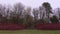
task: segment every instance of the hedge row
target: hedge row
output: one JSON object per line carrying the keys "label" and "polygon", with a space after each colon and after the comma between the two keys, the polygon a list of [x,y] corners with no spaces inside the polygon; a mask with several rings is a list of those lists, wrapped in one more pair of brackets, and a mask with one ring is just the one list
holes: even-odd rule
{"label": "hedge row", "polygon": [[[26,28],[26,26],[22,24],[0,24],[0,30],[22,30]],[[34,28],[40,30],[60,30],[60,24],[36,24]]]}

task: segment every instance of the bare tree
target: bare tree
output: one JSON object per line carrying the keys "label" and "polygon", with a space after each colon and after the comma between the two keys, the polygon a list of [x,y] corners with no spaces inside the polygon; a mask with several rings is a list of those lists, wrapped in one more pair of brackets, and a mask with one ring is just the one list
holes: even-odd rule
{"label": "bare tree", "polygon": [[[17,20],[17,22],[22,22],[23,20],[22,20],[22,14],[24,9],[24,5],[22,3],[16,3],[16,4],[14,4],[14,7],[13,7],[14,9],[13,9],[13,15],[15,16],[15,18],[13,17],[14,19]],[[16,19],[15,18],[16,18]]]}
{"label": "bare tree", "polygon": [[55,14],[56,12],[55,16],[56,15],[60,23],[60,8],[58,8],[54,11],[56,11]]}
{"label": "bare tree", "polygon": [[39,10],[36,8],[34,8],[33,11],[34,19],[37,20],[38,18]]}
{"label": "bare tree", "polygon": [[44,18],[46,14],[45,9],[43,6],[40,6],[39,9],[40,19],[43,19]]}
{"label": "bare tree", "polygon": [[20,17],[22,13],[22,12],[24,9],[24,5],[21,3],[16,3],[14,6],[14,11],[18,14],[19,14]]}

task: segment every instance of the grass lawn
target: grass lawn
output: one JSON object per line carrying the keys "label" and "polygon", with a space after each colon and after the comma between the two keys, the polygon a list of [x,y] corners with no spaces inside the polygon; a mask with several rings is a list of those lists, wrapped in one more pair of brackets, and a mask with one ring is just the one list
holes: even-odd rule
{"label": "grass lawn", "polygon": [[60,30],[0,30],[0,34],[60,34]]}

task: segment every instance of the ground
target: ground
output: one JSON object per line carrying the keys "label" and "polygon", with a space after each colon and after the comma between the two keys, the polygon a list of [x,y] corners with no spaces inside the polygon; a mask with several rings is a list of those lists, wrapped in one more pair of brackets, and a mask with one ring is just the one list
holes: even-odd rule
{"label": "ground", "polygon": [[0,34],[60,34],[60,30],[0,30]]}

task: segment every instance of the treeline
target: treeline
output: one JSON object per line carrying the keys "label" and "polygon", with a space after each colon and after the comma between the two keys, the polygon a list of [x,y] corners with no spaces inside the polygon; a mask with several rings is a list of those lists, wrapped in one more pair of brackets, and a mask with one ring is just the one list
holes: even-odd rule
{"label": "treeline", "polygon": [[0,23],[13,23],[20,24],[24,24],[28,25],[29,23],[30,27],[32,23],[34,25],[35,24],[42,23],[40,24],[51,23],[59,23],[59,20],[56,15],[51,16],[51,14],[54,14],[53,10],[52,12],[52,8],[50,4],[51,3],[45,2],[41,5],[43,6],[39,6],[39,8],[34,8],[32,9],[31,7],[27,7],[21,3],[17,3],[12,6],[10,5],[7,6],[0,4]]}

